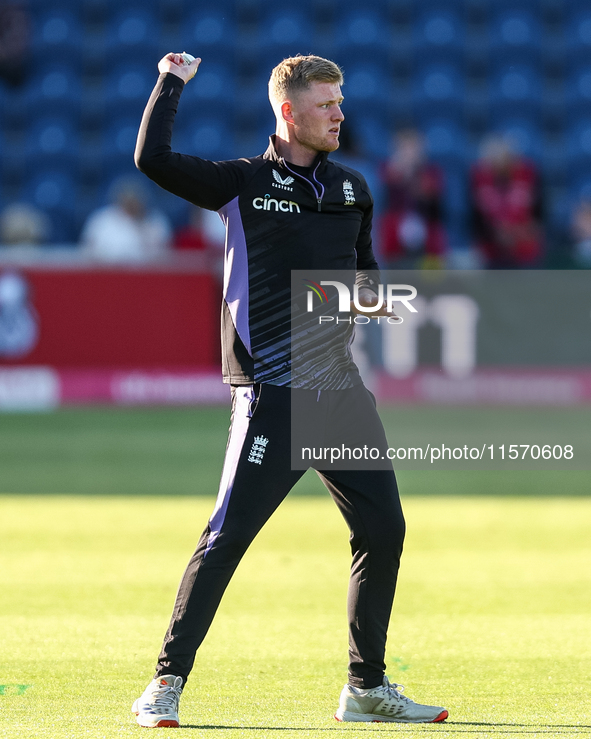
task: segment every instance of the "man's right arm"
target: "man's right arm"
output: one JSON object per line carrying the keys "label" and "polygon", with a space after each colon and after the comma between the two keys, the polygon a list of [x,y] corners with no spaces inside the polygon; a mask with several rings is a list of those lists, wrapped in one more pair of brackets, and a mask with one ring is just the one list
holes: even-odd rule
{"label": "man's right arm", "polygon": [[237,196],[251,174],[249,162],[245,160],[214,162],[174,152],[171,148],[172,130],[178,105],[185,83],[196,73],[200,59],[186,66],[175,62],[180,55],[169,54],[159,62],[160,75],[144,112],[138,136],[135,153],[135,161],[137,168],[163,188],[201,207],[211,210],[217,210]]}

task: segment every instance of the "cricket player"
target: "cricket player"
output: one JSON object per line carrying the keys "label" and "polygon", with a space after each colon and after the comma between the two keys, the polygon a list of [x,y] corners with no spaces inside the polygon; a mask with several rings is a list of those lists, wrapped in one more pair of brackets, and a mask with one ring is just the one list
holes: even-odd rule
{"label": "cricket player", "polygon": [[[290,421],[294,396],[317,435],[326,440],[340,429],[347,441],[360,442],[357,428],[369,429],[384,450],[388,444],[371,394],[365,389],[350,353],[353,328],[345,322],[326,340],[307,343],[301,372],[293,372],[290,335],[292,270],[346,270],[355,276],[361,306],[377,304],[379,274],[371,243],[372,199],[363,175],[328,158],[339,146],[343,75],[336,63],[316,56],[298,56],[282,60],[271,73],[268,95],[276,117],[276,130],[264,155],[229,161],[209,161],[171,151],[171,140],[175,114],[185,85],[196,75],[201,60],[169,52],[159,63],[160,75],[143,115],[135,156],[136,166],[162,187],[198,206],[219,212],[227,230],[222,318],[223,380],[232,387],[232,416],[228,443],[216,505],[182,579],[153,680],[132,706],[141,727],[179,727],[179,698],[231,576],[255,536],[304,472],[291,466]],[[417,704],[385,677],[385,647],[405,529],[395,476],[390,464],[379,469],[349,469],[317,463],[317,471],[343,515],[351,532],[352,564],[348,597],[349,637],[349,671],[335,716],[338,721],[441,722],[449,715],[443,707]],[[384,306],[373,315],[388,315]]]}

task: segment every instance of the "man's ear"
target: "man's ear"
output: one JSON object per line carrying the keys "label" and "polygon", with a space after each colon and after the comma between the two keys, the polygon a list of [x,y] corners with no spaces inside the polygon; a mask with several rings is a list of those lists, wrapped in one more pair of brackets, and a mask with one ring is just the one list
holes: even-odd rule
{"label": "man's ear", "polygon": [[281,106],[281,113],[283,120],[290,124],[294,124],[294,119],[293,114],[292,105],[290,101],[285,101]]}

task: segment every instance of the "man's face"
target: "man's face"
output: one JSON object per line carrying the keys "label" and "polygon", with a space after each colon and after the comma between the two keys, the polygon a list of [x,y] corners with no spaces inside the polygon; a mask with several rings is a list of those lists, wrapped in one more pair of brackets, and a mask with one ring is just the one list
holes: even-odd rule
{"label": "man's face", "polygon": [[323,151],[330,152],[336,150],[339,145],[340,124],[345,119],[340,109],[343,99],[339,83],[312,82],[308,89],[303,90],[294,95],[291,104],[293,118],[294,134],[300,144],[314,151]]}

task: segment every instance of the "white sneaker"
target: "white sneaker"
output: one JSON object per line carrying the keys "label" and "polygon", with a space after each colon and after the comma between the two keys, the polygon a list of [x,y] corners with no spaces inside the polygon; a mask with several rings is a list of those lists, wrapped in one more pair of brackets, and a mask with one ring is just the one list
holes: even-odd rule
{"label": "white sneaker", "polygon": [[134,701],[131,712],[137,715],[137,721],[140,726],[153,728],[158,727],[179,727],[179,718],[178,714],[179,702],[183,687],[183,682],[181,676],[165,675],[154,679],[147,687],[142,696]]}
{"label": "white sneaker", "polygon": [[447,710],[441,707],[418,704],[402,694],[403,686],[389,682],[388,678],[384,676],[382,685],[365,691],[346,684],[341,693],[339,707],[335,715],[337,721],[370,722],[432,723],[444,721],[449,715]]}

